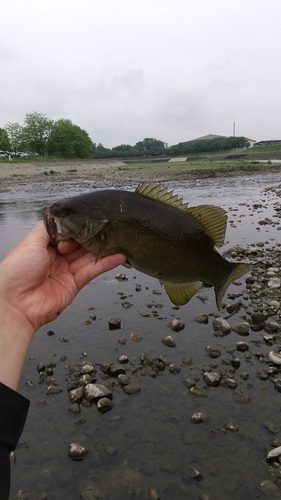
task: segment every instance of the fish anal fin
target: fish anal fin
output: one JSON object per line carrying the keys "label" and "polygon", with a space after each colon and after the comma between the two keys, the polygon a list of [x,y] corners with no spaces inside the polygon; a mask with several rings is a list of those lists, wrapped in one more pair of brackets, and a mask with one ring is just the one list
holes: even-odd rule
{"label": "fish anal fin", "polygon": [[224,296],[230,284],[238,279],[252,270],[252,265],[245,263],[233,263],[233,269],[232,271],[224,282],[214,287],[216,296],[216,303],[219,310]]}
{"label": "fish anal fin", "polygon": [[202,286],[202,281],[196,281],[189,283],[179,284],[167,282],[163,282],[164,287],[166,292],[170,299],[174,304],[178,306],[185,305],[199,290]]}
{"label": "fish anal fin", "polygon": [[125,268],[130,269],[134,268],[133,267],[130,263],[128,259],[126,262],[122,264]]}
{"label": "fish anal fin", "polygon": [[188,203],[184,203],[181,198],[173,193],[173,191],[168,191],[168,187],[162,188],[160,185],[153,182],[147,182],[145,181],[136,188],[136,192],[142,196],[149,198],[182,210],[186,210],[188,206]]}
{"label": "fish anal fin", "polygon": [[218,247],[222,246],[224,243],[227,221],[227,215],[225,210],[220,207],[215,206],[211,205],[202,205],[200,206],[187,208],[185,211],[187,215],[188,215],[195,219],[205,230],[211,237],[215,246]]}

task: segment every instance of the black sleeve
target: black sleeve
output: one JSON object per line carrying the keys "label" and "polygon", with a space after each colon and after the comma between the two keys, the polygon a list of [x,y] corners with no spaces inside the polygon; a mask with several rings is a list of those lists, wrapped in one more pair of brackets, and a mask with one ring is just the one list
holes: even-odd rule
{"label": "black sleeve", "polygon": [[29,406],[29,401],[25,398],[0,382],[0,500],[8,500],[10,489],[10,462],[9,453],[16,448],[16,447],[24,426]]}

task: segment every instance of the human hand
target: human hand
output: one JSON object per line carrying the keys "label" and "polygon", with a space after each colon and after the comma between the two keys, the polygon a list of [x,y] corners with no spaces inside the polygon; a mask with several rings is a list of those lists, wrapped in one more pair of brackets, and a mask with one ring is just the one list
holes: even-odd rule
{"label": "human hand", "polygon": [[0,301],[6,303],[8,307],[24,326],[34,333],[40,326],[53,320],[71,303],[81,288],[94,278],[103,273],[125,262],[126,258],[120,254],[111,255],[96,261],[96,255],[81,247],[77,242],[70,240],[59,243],[57,248],[49,245],[50,241],[43,222],[41,220],[26,237],[7,254],[0,265]]}
{"label": "human hand", "polygon": [[72,301],[83,286],[99,275],[125,262],[125,256],[118,254],[108,256],[96,261],[96,255],[81,247],[77,242],[70,240],[59,243],[57,247],[51,247],[49,237],[42,220],[34,228],[21,242],[9,251],[0,264],[0,381],[16,391],[21,371],[30,342],[36,330],[44,324],[54,320]]}

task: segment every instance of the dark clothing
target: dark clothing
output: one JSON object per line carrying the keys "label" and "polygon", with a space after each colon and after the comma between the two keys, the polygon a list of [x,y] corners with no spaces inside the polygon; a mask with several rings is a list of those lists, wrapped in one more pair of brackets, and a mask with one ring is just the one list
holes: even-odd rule
{"label": "dark clothing", "polygon": [[16,448],[16,447],[24,426],[29,406],[29,401],[25,398],[0,382],[0,500],[8,500],[10,489],[10,462],[9,453]]}

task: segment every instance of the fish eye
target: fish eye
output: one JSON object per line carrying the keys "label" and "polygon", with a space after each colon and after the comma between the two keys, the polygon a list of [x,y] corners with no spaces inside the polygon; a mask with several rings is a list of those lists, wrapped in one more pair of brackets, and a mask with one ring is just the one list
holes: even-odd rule
{"label": "fish eye", "polygon": [[64,203],[61,207],[61,214],[65,216],[69,214],[70,210],[70,209],[69,205],[65,204]]}

